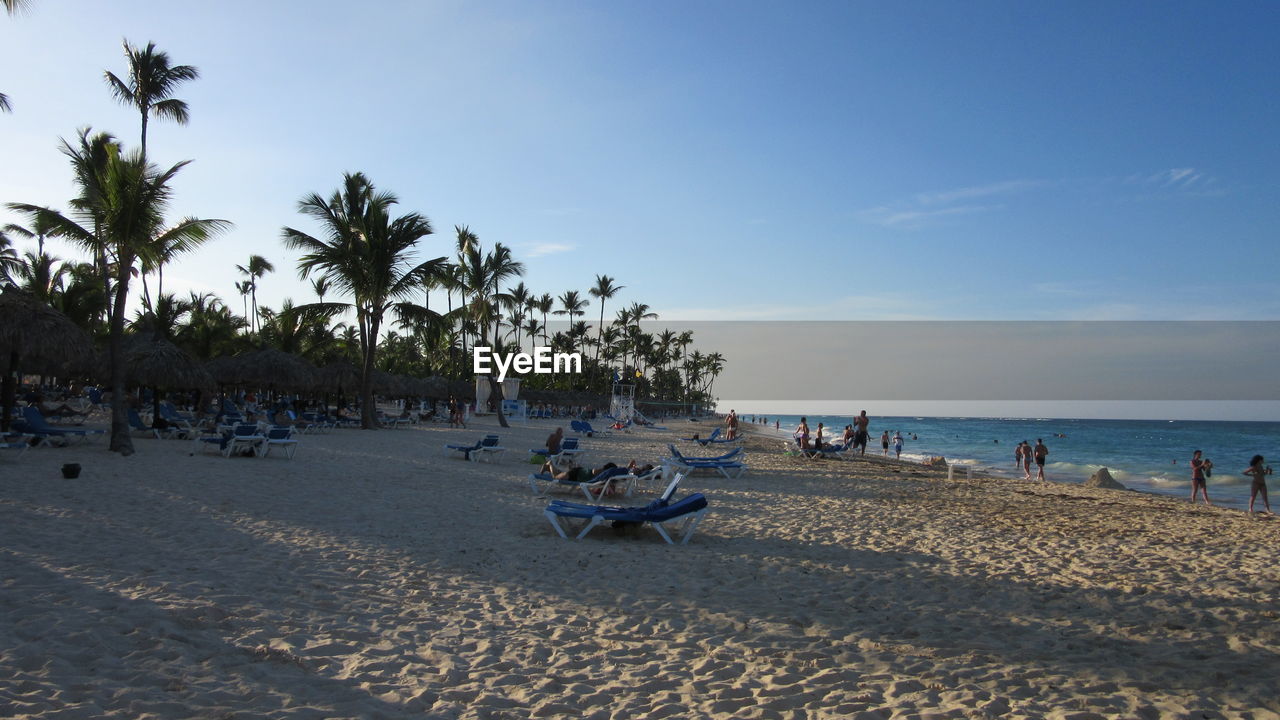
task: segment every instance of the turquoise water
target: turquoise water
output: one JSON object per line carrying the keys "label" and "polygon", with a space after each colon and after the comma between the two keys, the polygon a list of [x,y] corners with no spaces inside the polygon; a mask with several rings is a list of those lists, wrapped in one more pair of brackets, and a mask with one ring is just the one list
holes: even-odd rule
{"label": "turquoise water", "polygon": [[[1246,509],[1251,479],[1241,474],[1254,454],[1263,454],[1271,465],[1280,465],[1280,422],[1257,422],[1051,419],[1043,418],[998,418],[872,417],[867,453],[880,454],[880,433],[900,431],[905,438],[903,458],[917,460],[939,454],[951,461],[968,462],[989,473],[1022,478],[1022,472],[1013,468],[1016,443],[1025,440],[1034,445],[1039,437],[1050,450],[1045,474],[1050,481],[1081,483],[1104,465],[1115,479],[1130,489],[1184,497],[1190,497],[1190,459],[1193,451],[1200,448],[1215,465],[1208,483],[1210,498],[1216,504]],[[828,427],[828,435],[838,439],[845,425],[853,422],[851,416],[807,416],[812,429],[821,421]],[[775,416],[782,424],[781,435],[789,439],[801,416]],[[1269,479],[1270,490],[1280,486],[1280,481]],[[1280,496],[1273,507],[1280,512]]]}

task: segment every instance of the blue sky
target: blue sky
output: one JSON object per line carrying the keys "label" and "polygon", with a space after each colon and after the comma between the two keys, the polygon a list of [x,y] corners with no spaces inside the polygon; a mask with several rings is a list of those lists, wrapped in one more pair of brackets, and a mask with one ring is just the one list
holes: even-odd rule
{"label": "blue sky", "polygon": [[344,171],[360,170],[432,220],[437,230],[423,256],[447,254],[455,224],[470,225],[486,244],[507,243],[528,266],[527,283],[538,291],[586,290],[599,272],[627,286],[619,301],[648,303],[667,319],[1276,319],[1280,161],[1278,89],[1280,6],[1273,3],[889,3],[277,2],[167,3],[34,0],[24,15],[0,19],[1,90],[9,95],[15,112],[0,116],[0,199],[64,206],[73,191],[56,140],[88,124],[136,143],[138,118],[112,101],[101,75],[125,70],[120,40],[157,45],[204,75],[177,94],[191,105],[191,125],[152,124],[148,143],[157,162],[196,161],[180,175],[175,213],[232,219],[237,229],[166,272],[166,287],[212,289],[237,308],[235,265],[254,253],[266,255],[279,270],[260,282],[259,303],[310,299],[278,237],[281,225],[307,226],[294,208],[303,194],[332,192]]}

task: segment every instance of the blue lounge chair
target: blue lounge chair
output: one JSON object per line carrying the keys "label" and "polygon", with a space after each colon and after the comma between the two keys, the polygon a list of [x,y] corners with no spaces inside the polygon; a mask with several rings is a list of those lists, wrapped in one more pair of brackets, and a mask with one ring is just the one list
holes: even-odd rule
{"label": "blue lounge chair", "polygon": [[222,448],[223,455],[229,458],[243,450],[250,450],[253,456],[260,457],[265,453],[266,436],[262,434],[256,424],[244,423],[235,426],[230,437],[226,441]]}
{"label": "blue lounge chair", "polygon": [[684,461],[703,462],[717,462],[740,461],[745,457],[745,451],[741,446],[715,457],[701,457],[687,456],[683,454],[672,444],[668,444],[668,448],[673,458]]}
{"label": "blue lounge chair", "polygon": [[292,459],[296,451],[299,441],[293,437],[293,427],[272,427],[266,431],[266,438],[262,455],[267,457],[274,446],[282,449],[288,459]]}
{"label": "blue lounge chair", "polygon": [[464,459],[475,462],[484,457],[499,459],[505,452],[505,448],[498,445],[499,436],[490,434],[486,436],[473,445],[446,444],[443,451],[446,455],[451,451],[463,453]]}
{"label": "blue lounge chair", "polygon": [[575,539],[582,539],[592,528],[607,521],[612,522],[616,525],[651,524],[668,544],[677,544],[667,529],[667,523],[678,523],[682,525],[674,532],[680,539],[679,544],[687,544],[708,509],[706,498],[700,493],[694,493],[676,502],[671,502],[675,490],[683,476],[677,475],[662,496],[647,506],[632,507],[605,506],[556,501],[552,501],[543,512],[559,536],[565,539],[569,537],[561,520],[581,519],[586,521],[580,531],[575,535]]}
{"label": "blue lounge chair", "polygon": [[[672,457],[664,459],[664,464],[683,471],[691,472],[698,470],[709,470],[718,472],[726,478],[731,479],[739,476],[748,468],[741,460],[727,459],[703,459],[689,458],[680,454],[674,447],[669,445],[673,453]],[[740,458],[735,452],[729,454]]]}
{"label": "blue lounge chair", "polygon": [[695,442],[703,446],[705,446],[716,441],[720,434],[721,430],[717,426],[707,438],[697,438],[693,437],[685,438],[681,439],[688,442]]}
{"label": "blue lounge chair", "polygon": [[52,437],[59,437],[65,439],[73,437],[78,438],[83,441],[89,438],[105,434],[105,430],[98,429],[66,428],[52,427],[36,407],[25,407],[23,411],[23,426],[20,431],[40,436],[45,436],[46,440]]}

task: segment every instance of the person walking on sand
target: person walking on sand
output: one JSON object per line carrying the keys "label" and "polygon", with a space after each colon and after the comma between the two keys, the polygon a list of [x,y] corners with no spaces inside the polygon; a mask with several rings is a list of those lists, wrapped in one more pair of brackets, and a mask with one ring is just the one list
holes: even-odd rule
{"label": "person walking on sand", "polygon": [[887,430],[882,433],[881,441],[882,449],[882,455],[887,458],[890,439],[888,431]]}
{"label": "person walking on sand", "polygon": [[1044,472],[1044,467],[1047,456],[1049,452],[1048,448],[1043,443],[1042,439],[1038,438],[1037,443],[1033,450],[1034,459],[1038,467],[1037,480],[1046,480]]}
{"label": "person walking on sand", "polygon": [[896,459],[900,460],[903,447],[903,438],[900,431],[895,431],[893,441]]}
{"label": "person walking on sand", "polygon": [[1262,455],[1254,455],[1250,462],[1250,466],[1244,470],[1243,474],[1252,476],[1252,482],[1249,505],[1249,512],[1251,516],[1254,512],[1255,499],[1260,493],[1264,503],[1265,512],[1268,516],[1273,514],[1270,508],[1265,476],[1272,474],[1272,467],[1266,466]]}
{"label": "person walking on sand", "polygon": [[1207,459],[1202,459],[1202,451],[1197,449],[1193,453],[1191,461],[1192,473],[1192,486],[1191,503],[1195,503],[1198,494],[1203,493],[1205,505],[1212,505],[1207,493],[1207,477],[1211,476],[1212,461]]}
{"label": "person walking on sand", "polygon": [[1025,442],[1020,442],[1015,449],[1015,468],[1021,469],[1023,464],[1024,450],[1024,446]]}
{"label": "person walking on sand", "polygon": [[1022,462],[1024,473],[1024,480],[1032,480],[1030,468],[1032,461],[1032,448],[1029,443],[1030,442],[1024,440],[1022,443],[1023,449]]}
{"label": "person walking on sand", "polygon": [[738,424],[738,418],[736,414],[736,410],[731,410],[726,419],[726,428],[727,430],[726,439],[731,440],[736,439]]}
{"label": "person walking on sand", "polygon": [[869,420],[865,410],[862,410],[859,416],[855,419],[855,423],[857,430],[857,434],[855,438],[855,444],[859,447],[861,455],[865,455],[866,446],[869,439]]}

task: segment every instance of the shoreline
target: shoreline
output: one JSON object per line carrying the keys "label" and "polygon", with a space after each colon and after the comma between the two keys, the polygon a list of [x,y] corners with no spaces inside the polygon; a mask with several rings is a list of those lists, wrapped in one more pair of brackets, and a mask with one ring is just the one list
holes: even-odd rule
{"label": "shoreline", "polygon": [[[1107,468],[1115,479],[1131,491],[1165,497],[1187,499],[1190,493],[1190,480],[1181,477],[1181,473],[1189,471],[1186,465],[1172,465],[1173,474],[1152,469],[1136,471],[1123,460],[1095,462],[1078,458],[1051,461],[1046,468],[1048,482],[1066,485],[1082,485],[1100,468]],[[918,462],[931,456],[944,456],[950,464],[954,461],[972,466],[974,471],[1011,480],[1022,480],[1021,471],[1008,470],[1009,461],[984,459],[978,444],[970,443],[970,450],[956,453],[956,447],[928,449],[928,440],[908,440],[909,452],[903,452],[903,458]],[[1210,482],[1210,489],[1214,494],[1214,505],[1247,513],[1249,481],[1220,470]],[[791,440],[791,431],[785,426],[776,432],[771,425],[740,424],[740,428],[750,428],[784,442]],[[891,417],[880,420],[950,421],[956,418]],[[873,436],[868,449],[868,457],[874,452],[879,458],[879,449]],[[1091,420],[1057,419],[1063,422],[1096,422]],[[1007,418],[985,419],[994,422],[1005,422]],[[823,419],[847,416],[810,416]],[[1121,424],[1128,421],[1109,420],[1104,422]],[[1199,421],[1215,424],[1219,421]],[[1056,440],[1048,438],[1051,446]],[[1256,426],[1261,423],[1242,423]]]}

